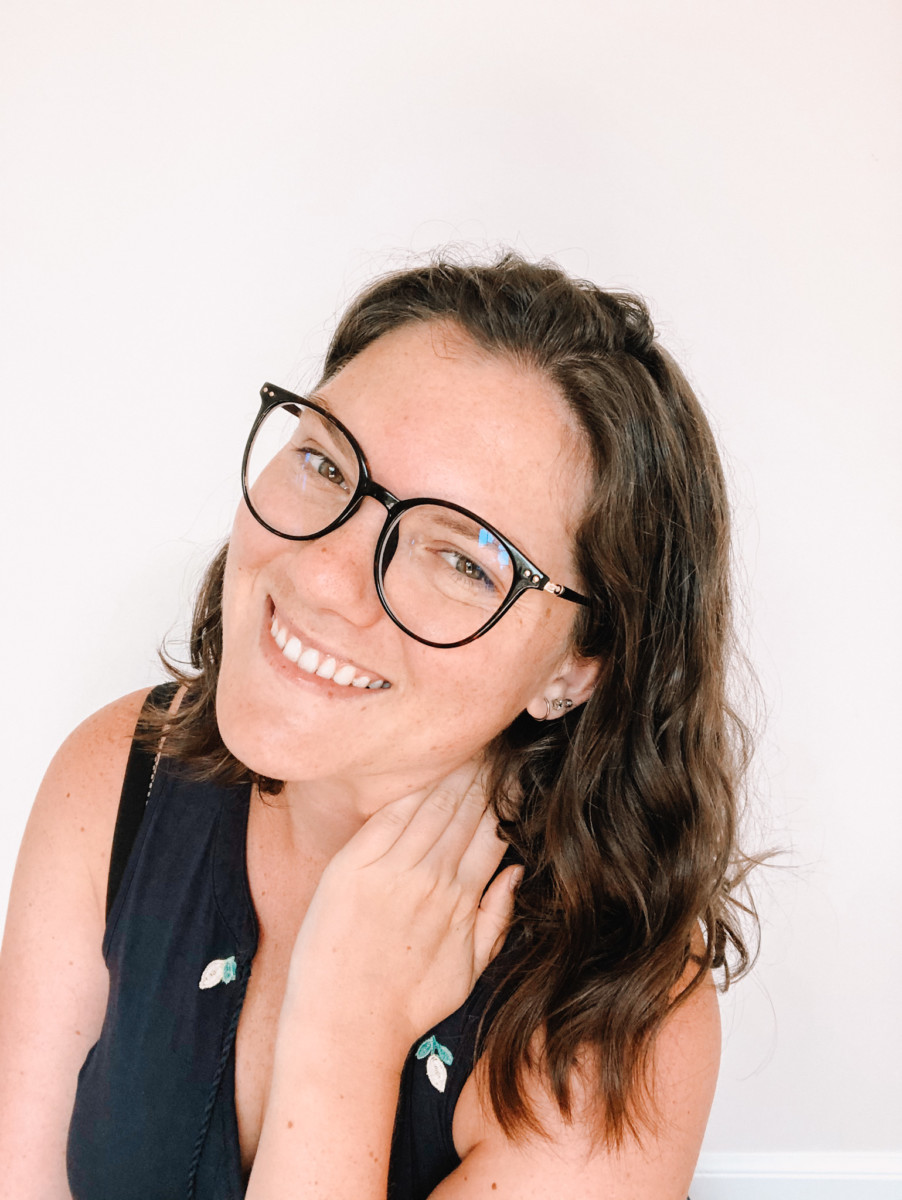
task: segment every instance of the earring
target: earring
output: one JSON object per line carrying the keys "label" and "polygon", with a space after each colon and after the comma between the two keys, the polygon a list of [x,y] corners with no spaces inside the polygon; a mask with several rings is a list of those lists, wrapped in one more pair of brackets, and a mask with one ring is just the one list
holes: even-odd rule
{"label": "earring", "polygon": [[545,698],[546,712],[546,716],[538,719],[543,721],[549,719],[553,714],[557,715],[570,709],[573,707],[573,700],[567,697],[563,698],[556,697],[552,699]]}

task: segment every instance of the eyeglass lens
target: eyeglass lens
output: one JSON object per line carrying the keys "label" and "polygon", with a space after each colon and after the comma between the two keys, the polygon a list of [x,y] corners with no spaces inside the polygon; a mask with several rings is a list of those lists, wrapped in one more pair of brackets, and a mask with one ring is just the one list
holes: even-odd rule
{"label": "eyeglass lens", "polygon": [[[440,504],[423,504],[404,509],[392,522],[387,531],[377,565],[385,602],[396,620],[411,633],[432,642],[449,644],[472,636],[492,617],[508,596],[514,581],[514,565],[506,548],[478,521]],[[246,486],[252,509],[266,525],[291,537],[313,537],[337,522],[353,500],[359,480],[358,458],[350,441],[327,416],[300,404],[283,404],[270,409],[256,433],[247,459]]]}
{"label": "eyeglass lens", "polygon": [[339,428],[317,410],[294,404],[285,404],[271,408],[256,432],[248,455],[245,482],[254,510],[268,524],[281,533],[294,537],[314,536],[339,519],[352,500],[359,481],[359,467],[354,448]]}

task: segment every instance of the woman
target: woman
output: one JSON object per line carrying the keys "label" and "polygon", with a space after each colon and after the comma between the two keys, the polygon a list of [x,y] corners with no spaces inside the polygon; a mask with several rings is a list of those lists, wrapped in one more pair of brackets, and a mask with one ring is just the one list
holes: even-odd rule
{"label": "woman", "polygon": [[59,751],[38,797],[17,866],[0,977],[2,1195],[21,1197],[279,1197],[626,1197],[684,1200],[717,1080],[719,1025],[711,968],[748,965],[730,890],[741,873],[734,828],[745,737],[724,696],[729,627],[727,507],[720,464],[707,422],[683,375],[657,343],[644,306],[509,254],[491,267],[441,263],[380,279],[353,304],[333,337],[319,386],[305,399],[266,384],[243,464],[244,493],[227,550],[213,562],[195,612],[191,673],[171,668],[179,692],[130,695],[88,720]]}

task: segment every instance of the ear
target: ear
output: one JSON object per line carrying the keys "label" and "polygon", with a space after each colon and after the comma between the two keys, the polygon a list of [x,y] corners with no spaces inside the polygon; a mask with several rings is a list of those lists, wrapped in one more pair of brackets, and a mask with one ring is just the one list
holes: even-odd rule
{"label": "ear", "polygon": [[550,716],[546,701],[570,699],[573,704],[556,715],[562,715],[572,707],[580,706],[589,698],[597,683],[602,665],[601,660],[596,658],[584,658],[569,654],[562,662],[557,672],[549,679],[541,692],[532,698],[526,707],[526,711],[536,720],[544,720]]}

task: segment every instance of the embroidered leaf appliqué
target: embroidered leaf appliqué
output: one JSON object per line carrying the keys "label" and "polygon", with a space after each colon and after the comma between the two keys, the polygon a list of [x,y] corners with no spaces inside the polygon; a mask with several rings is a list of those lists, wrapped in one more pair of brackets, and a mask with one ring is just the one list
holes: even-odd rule
{"label": "embroidered leaf appliqu\u00e9", "polygon": [[213,988],[222,982],[227,984],[235,980],[237,976],[237,966],[235,956],[230,956],[229,958],[212,960],[204,969],[198,984],[199,988],[203,990]]}
{"label": "embroidered leaf appliqu\u00e9", "polygon": [[437,1054],[430,1054],[426,1062],[426,1066],[427,1076],[431,1084],[440,1092],[444,1092],[447,1080],[447,1070],[445,1065],[441,1059]]}
{"label": "embroidered leaf appliqu\u00e9", "polygon": [[225,959],[214,959],[204,969],[198,985],[200,989],[205,990],[216,986],[222,981]]}
{"label": "embroidered leaf appliqu\u00e9", "polygon": [[436,1044],[435,1038],[431,1036],[420,1044],[416,1052],[417,1059],[421,1059],[425,1058],[434,1051]]}

